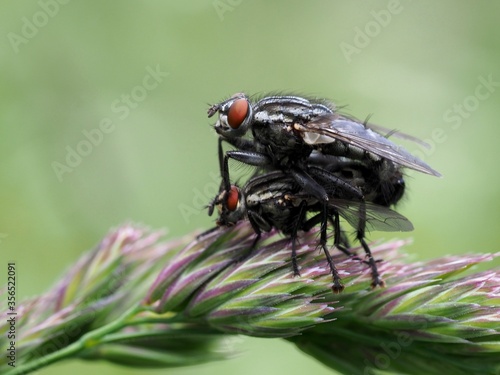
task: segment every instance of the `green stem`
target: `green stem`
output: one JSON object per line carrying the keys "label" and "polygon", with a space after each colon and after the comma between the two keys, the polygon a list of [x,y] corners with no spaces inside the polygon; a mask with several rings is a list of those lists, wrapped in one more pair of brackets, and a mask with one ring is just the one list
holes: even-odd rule
{"label": "green stem", "polygon": [[86,349],[101,344],[102,338],[111,333],[117,332],[127,325],[127,321],[135,315],[144,310],[144,307],[140,306],[134,306],[126,311],[121,317],[110,323],[104,326],[89,332],[84,335],[77,341],[64,348],[49,354],[35,359],[27,363],[21,365],[6,373],[6,375],[23,375],[39,369],[61,360],[76,356]]}

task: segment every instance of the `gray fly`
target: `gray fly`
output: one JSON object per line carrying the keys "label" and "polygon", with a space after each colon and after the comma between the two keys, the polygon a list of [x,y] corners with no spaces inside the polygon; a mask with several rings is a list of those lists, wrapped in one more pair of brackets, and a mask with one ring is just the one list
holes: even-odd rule
{"label": "gray fly", "polygon": [[336,293],[343,291],[343,286],[326,244],[328,222],[333,225],[334,246],[350,256],[348,240],[344,237],[340,227],[339,217],[345,219],[357,232],[357,239],[365,250],[368,259],[366,263],[370,266],[372,273],[372,286],[383,285],[376,264],[365,241],[365,231],[410,231],[414,228],[408,219],[387,207],[363,201],[357,201],[350,198],[346,199],[341,192],[332,187],[325,216],[322,203],[299,186],[292,177],[280,171],[274,171],[251,178],[242,188],[232,185],[229,191],[223,190],[214,203],[220,213],[216,223],[220,226],[231,226],[244,219],[248,219],[257,235],[253,247],[260,238],[262,232],[267,232],[274,228],[291,237],[292,243],[292,262],[294,273],[299,274],[295,250],[295,244],[299,231],[307,231],[320,223],[320,244],[326,256],[333,278],[332,290]]}

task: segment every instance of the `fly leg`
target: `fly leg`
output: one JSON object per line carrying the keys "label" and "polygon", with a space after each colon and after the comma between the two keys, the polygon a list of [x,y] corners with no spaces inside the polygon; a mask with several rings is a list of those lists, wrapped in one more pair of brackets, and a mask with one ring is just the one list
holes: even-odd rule
{"label": "fly leg", "polygon": [[241,162],[250,165],[260,167],[265,167],[271,165],[272,161],[270,157],[264,154],[256,152],[250,151],[245,151],[234,150],[230,151],[227,151],[224,157],[223,164],[222,175],[223,181],[223,185],[226,191],[230,190],[229,163],[230,158]]}
{"label": "fly leg", "polygon": [[362,191],[358,188],[352,185],[346,181],[336,176],[332,173],[323,168],[315,166],[309,166],[308,170],[312,177],[316,180],[318,180],[324,184],[327,188],[327,192],[330,196],[334,196],[338,198],[348,199],[349,198],[364,199]]}
{"label": "fly leg", "polygon": [[231,190],[229,171],[229,158],[254,166],[267,166],[271,163],[271,159],[267,155],[251,151],[227,151],[225,155],[223,155],[222,143],[223,139],[219,138],[218,152],[219,154],[219,162],[221,170],[222,180],[218,195],[212,199],[208,206],[208,213],[210,217],[213,213],[216,205],[220,203],[223,191],[228,192]]}
{"label": "fly leg", "polygon": [[262,234],[262,230],[267,231],[265,232],[269,231],[273,228],[271,226],[263,228],[259,226],[263,219],[256,213],[249,211],[248,216],[249,221],[256,235],[255,239],[253,240],[251,245],[247,253],[241,256],[235,260],[235,263],[239,263],[242,262],[249,257],[252,252],[255,248],[261,238]]}
{"label": "fly leg", "polygon": [[371,251],[365,240],[366,212],[366,207],[363,200],[360,206],[360,220],[358,225],[357,234],[357,238],[364,250],[366,254],[368,260],[364,262],[370,266],[372,277],[372,281],[371,285],[374,289],[377,286],[385,287],[385,283],[380,276],[375,260],[372,255]]}
{"label": "fly leg", "polygon": [[299,213],[297,216],[296,221],[293,226],[290,237],[292,242],[292,265],[294,276],[300,276],[300,272],[298,266],[296,250],[297,236],[298,228],[302,229],[302,225],[304,221],[306,213],[306,208],[307,202],[303,200],[299,206]]}
{"label": "fly leg", "polygon": [[[222,143],[225,140],[221,137],[219,137],[218,140],[218,154],[219,168],[221,175],[221,181],[219,189],[219,194],[221,193],[222,193],[223,188],[225,185],[224,174],[224,156],[223,152]],[[208,208],[208,212],[209,216],[212,216],[215,206],[215,205],[219,203],[218,201],[220,196],[218,195],[209,203]]]}
{"label": "fly leg", "polygon": [[324,252],[332,274],[333,282],[332,289],[334,293],[340,293],[345,288],[341,282],[341,279],[335,266],[332,258],[328,250],[327,245],[328,205],[329,197],[324,188],[313,179],[313,178],[303,171],[295,169],[291,169],[291,173],[297,183],[308,193],[312,195],[319,200],[321,204],[320,221],[321,225],[320,234],[320,244]]}
{"label": "fly leg", "polygon": [[202,240],[203,238],[216,231],[220,228],[220,226],[216,226],[214,227],[209,229],[196,236],[196,240]]}
{"label": "fly leg", "polygon": [[[256,166],[266,166],[271,163],[271,159],[265,155],[257,152],[254,152],[255,146],[254,142],[250,140],[242,138],[228,139],[219,136],[218,141],[218,154],[219,168],[222,180],[220,185],[219,194],[224,190],[229,191],[230,189],[230,181],[228,163],[228,159],[231,158],[242,162],[248,164]],[[223,141],[239,149],[241,151],[227,151],[225,155],[222,145]],[[213,214],[214,208],[217,203],[218,195],[208,204],[208,212],[210,217]]]}
{"label": "fly leg", "polygon": [[341,279],[335,266],[332,258],[328,250],[327,245],[327,228],[328,220],[326,203],[321,213],[321,226],[320,243],[323,249],[332,274],[333,279],[333,283],[332,290],[335,294],[341,293],[344,289],[344,285],[342,284]]}
{"label": "fly leg", "polygon": [[352,259],[360,261],[361,259],[357,255],[352,253],[349,249],[350,247],[348,239],[344,236],[342,230],[341,232],[339,213],[335,210],[333,214],[332,214],[330,218],[334,229],[334,246],[338,249],[343,253]]}
{"label": "fly leg", "polygon": [[[256,234],[256,237],[252,243],[250,250],[251,251],[255,248],[261,237],[262,233],[261,227],[257,224],[258,217],[260,219],[259,215],[251,211],[248,211],[247,215],[251,225],[253,229]],[[268,231],[272,229],[270,225],[269,227],[263,228],[264,231]]]}
{"label": "fly leg", "polygon": [[[317,224],[321,222],[320,237],[320,245],[324,252],[332,274],[333,280],[333,284],[332,288],[333,292],[337,294],[343,291],[344,287],[341,281],[340,277],[328,250],[326,245],[327,241],[327,232],[326,234],[328,219],[324,217],[323,211],[322,211],[304,223],[303,230],[308,231]],[[352,254],[347,251],[348,256],[352,256]],[[334,233],[334,237],[336,237],[338,233]]]}
{"label": "fly leg", "polygon": [[[329,196],[332,196],[342,198],[355,198],[362,201],[364,199],[362,191],[358,188],[352,185],[323,168],[315,166],[310,166],[309,169],[312,175],[317,179],[323,182],[328,188],[327,192]],[[330,217],[334,230],[334,246],[350,257],[355,257],[348,249],[350,247],[347,238],[343,237],[340,225],[339,212],[333,209],[333,213]]]}

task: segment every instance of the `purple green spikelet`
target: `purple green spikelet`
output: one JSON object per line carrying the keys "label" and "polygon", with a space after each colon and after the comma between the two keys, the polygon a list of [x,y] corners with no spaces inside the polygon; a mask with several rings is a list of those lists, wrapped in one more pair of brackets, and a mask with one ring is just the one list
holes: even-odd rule
{"label": "purple green spikelet", "polygon": [[[473,274],[460,278],[455,277],[472,266],[492,260],[496,255],[486,254],[444,257],[433,261],[404,265],[393,262],[393,271],[386,273],[387,288],[366,293],[352,293],[348,290],[337,299],[344,308],[335,312],[336,322],[327,322],[290,339],[302,350],[342,373],[355,374],[375,374],[381,371],[409,374],[498,374],[500,370],[500,272],[496,269]],[[390,259],[391,254],[387,254],[385,259]]]}
{"label": "purple green spikelet", "polygon": [[[111,232],[93,251],[83,256],[48,293],[24,302],[17,307],[17,368],[8,367],[4,356],[0,360],[0,373],[24,374],[66,358],[99,359],[139,368],[184,366],[228,358],[231,352],[228,340],[238,334],[262,337],[285,338],[330,367],[347,374],[374,374],[380,371],[410,374],[499,374],[500,369],[500,272],[496,269],[459,276],[471,266],[489,261],[499,254],[450,256],[423,263],[408,263],[401,249],[406,241],[395,241],[371,245],[374,258],[385,260],[377,265],[387,287],[371,290],[371,272],[365,263],[332,250],[332,255],[345,287],[344,292],[336,295],[331,292],[332,279],[324,254],[317,250],[318,232],[301,234],[298,252],[301,277],[294,277],[291,262],[291,243],[274,232],[266,234],[255,250],[248,252],[254,237],[253,229],[245,222],[232,228],[216,231],[201,240],[186,239],[162,243],[160,233],[128,225]],[[7,319],[4,315],[0,325],[0,345],[3,351],[6,346]]]}
{"label": "purple green spikelet", "polygon": [[[233,230],[226,230],[223,235],[215,232],[204,240],[187,247],[160,274],[149,294],[147,301],[154,306],[157,313],[182,309],[187,319],[202,319],[212,327],[224,332],[235,333],[242,333],[255,336],[272,337],[291,336],[323,320],[322,317],[334,309],[323,302],[312,302],[320,296],[328,294],[329,288],[329,271],[323,266],[318,268],[315,247],[303,246],[299,251],[299,256],[305,255],[303,264],[304,270],[301,278],[293,277],[291,263],[289,241],[280,239],[276,233],[268,234],[263,241],[269,243],[250,252],[248,251],[253,241],[253,231],[249,225],[241,225]],[[191,254],[202,254],[195,258]],[[309,271],[310,266],[316,267]],[[172,282],[173,274],[176,278]]]}

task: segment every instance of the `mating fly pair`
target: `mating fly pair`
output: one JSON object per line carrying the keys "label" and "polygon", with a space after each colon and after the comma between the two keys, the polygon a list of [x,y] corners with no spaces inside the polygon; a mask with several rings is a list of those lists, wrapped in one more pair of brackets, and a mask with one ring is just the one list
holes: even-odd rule
{"label": "mating fly pair", "polygon": [[[326,245],[326,233],[329,221],[333,224],[335,246],[349,255],[347,240],[342,239],[339,222],[339,216],[347,220],[356,230],[356,237],[365,251],[372,274],[372,286],[384,285],[378,273],[376,263],[365,240],[366,229],[407,231],[412,229],[411,222],[387,207],[397,203],[404,194],[405,185],[401,168],[406,167],[438,177],[438,172],[376,131],[382,129],[339,114],[331,103],[323,100],[312,100],[295,96],[267,96],[253,103],[245,94],[236,94],[227,100],[212,106],[208,110],[209,118],[218,113],[219,117],[214,127],[219,136],[219,164],[222,178],[221,191],[208,208],[210,215],[216,205],[219,211],[218,226],[229,226],[247,216],[259,238],[261,232],[276,228],[292,238],[292,260],[295,275],[299,273],[297,265],[294,245],[299,230],[307,230],[319,223],[321,227],[321,243],[332,273],[334,293],[342,291],[343,287]],[[233,159],[259,168],[260,174],[252,178],[241,188],[231,186],[229,171],[229,159]],[[222,142],[232,145],[235,149],[223,153]]]}

